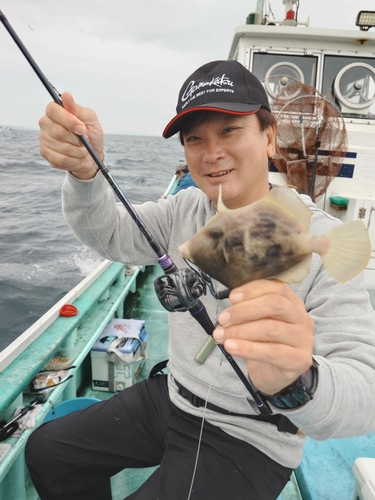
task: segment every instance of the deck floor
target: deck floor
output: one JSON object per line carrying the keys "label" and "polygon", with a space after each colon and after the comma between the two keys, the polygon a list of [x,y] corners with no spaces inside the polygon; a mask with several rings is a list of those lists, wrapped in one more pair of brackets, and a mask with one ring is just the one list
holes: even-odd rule
{"label": "deck floor", "polygon": [[[167,312],[161,305],[156,295],[154,288],[154,281],[157,277],[162,275],[162,271],[158,267],[152,268],[146,268],[145,273],[140,273],[137,279],[137,291],[133,294],[129,294],[125,303],[124,318],[131,319],[144,320],[148,336],[148,349],[149,355],[143,367],[138,380],[142,380],[148,377],[148,374],[155,364],[168,358],[167,350],[168,342],[168,323]],[[130,469],[121,472],[111,479],[113,500],[122,500],[140,487],[143,483],[154,471],[158,467],[154,467],[146,469]],[[108,399],[113,396],[113,393],[92,390],[89,385],[81,395],[103,399]]]}

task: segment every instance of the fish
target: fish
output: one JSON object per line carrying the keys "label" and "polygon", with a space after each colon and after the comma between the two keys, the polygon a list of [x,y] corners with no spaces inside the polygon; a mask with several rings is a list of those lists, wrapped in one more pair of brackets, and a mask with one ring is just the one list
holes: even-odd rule
{"label": "fish", "polygon": [[310,235],[310,220],[313,213],[303,202],[295,190],[285,186],[279,186],[271,189],[265,197],[247,206],[232,210],[228,209],[223,203],[220,190],[217,207],[217,213],[190,239],[178,247],[180,255],[196,264],[204,273],[231,289],[251,281],[261,279],[276,279],[289,284],[301,282],[309,273],[313,253],[319,254],[325,269],[337,282],[342,283],[352,279],[365,268],[370,258],[372,244],[362,219],[341,224],[322,235]]}

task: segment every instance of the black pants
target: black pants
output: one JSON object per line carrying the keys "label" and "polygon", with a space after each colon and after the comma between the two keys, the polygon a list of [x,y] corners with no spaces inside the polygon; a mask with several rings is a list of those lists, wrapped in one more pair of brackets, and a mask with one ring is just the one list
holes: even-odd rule
{"label": "black pants", "polygon": [[[195,463],[202,420],[177,409],[170,401],[165,376],[160,375],[125,390],[108,400],[42,425],[31,434],[26,447],[26,461],[35,486],[42,500],[110,500],[111,496],[109,477],[126,468],[160,466],[140,488],[127,498],[134,500],[187,500]],[[288,480],[292,471],[278,464],[252,446],[227,434],[218,428],[205,421],[199,458],[191,500],[275,500]]]}

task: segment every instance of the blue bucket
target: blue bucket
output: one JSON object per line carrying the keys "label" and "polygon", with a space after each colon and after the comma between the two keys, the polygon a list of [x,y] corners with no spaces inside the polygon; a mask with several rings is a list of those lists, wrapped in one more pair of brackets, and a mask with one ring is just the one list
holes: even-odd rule
{"label": "blue bucket", "polygon": [[45,418],[43,424],[52,420],[66,415],[78,410],[84,409],[96,403],[101,401],[100,399],[88,397],[77,397],[79,398],[70,399],[57,404],[54,408],[54,415],[52,408],[48,413]]}

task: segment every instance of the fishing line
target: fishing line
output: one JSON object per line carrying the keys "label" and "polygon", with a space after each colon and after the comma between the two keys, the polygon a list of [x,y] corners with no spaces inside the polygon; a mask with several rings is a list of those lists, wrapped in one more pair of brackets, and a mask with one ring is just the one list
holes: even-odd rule
{"label": "fishing line", "polygon": [[298,16],[300,4],[300,0],[297,0],[296,5],[296,11],[295,20],[297,24],[298,22]]}
{"label": "fishing line", "polygon": [[199,438],[198,443],[196,458],[194,467],[193,472],[190,488],[188,495],[187,500],[190,500],[191,494],[192,494],[193,486],[195,479],[200,452],[201,442],[202,440],[203,430],[205,419],[205,415],[209,397],[214,380],[219,369],[222,365],[222,356],[220,356],[220,361],[212,377],[207,395],[203,411],[202,421],[201,425]]}
{"label": "fishing line", "polygon": [[[146,227],[139,216],[106,167],[84,135],[77,135],[109,184],[158,257],[158,263],[166,274],[163,278],[159,278],[158,282],[159,290],[158,297],[164,307],[170,311],[188,311],[194,318],[211,337],[215,328],[204,305],[199,299],[205,291],[196,274],[192,276],[190,268],[179,270],[169,255],[163,251]],[[255,404],[261,414],[268,417],[272,411],[267,401],[244,374],[232,356],[226,352],[223,345],[216,344],[254,400],[247,399],[249,405],[253,408]],[[0,9],[0,20],[52,98],[62,108],[62,102],[59,94],[42,72]]]}

